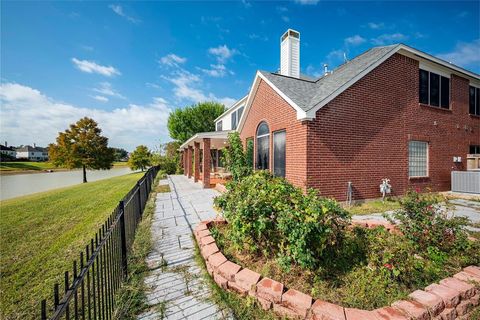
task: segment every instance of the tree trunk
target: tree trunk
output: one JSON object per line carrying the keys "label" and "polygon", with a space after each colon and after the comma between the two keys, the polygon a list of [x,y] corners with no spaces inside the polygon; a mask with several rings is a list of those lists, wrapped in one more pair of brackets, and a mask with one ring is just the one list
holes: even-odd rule
{"label": "tree trunk", "polygon": [[86,172],[86,168],[84,164],[83,166],[83,183],[87,183]]}

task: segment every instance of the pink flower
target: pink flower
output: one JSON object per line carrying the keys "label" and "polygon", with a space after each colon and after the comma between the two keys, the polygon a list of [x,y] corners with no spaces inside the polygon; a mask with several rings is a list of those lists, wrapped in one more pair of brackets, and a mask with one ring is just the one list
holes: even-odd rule
{"label": "pink flower", "polygon": [[393,269],[393,265],[389,264],[390,263],[386,263],[385,265],[384,263],[384,267],[390,270],[392,270]]}

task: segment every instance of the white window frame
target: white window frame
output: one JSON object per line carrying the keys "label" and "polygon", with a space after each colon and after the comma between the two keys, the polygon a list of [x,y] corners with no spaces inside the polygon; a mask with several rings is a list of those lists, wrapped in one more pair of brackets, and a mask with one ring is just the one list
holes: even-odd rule
{"label": "white window frame", "polygon": [[[428,141],[416,140],[409,140],[408,143],[407,147],[408,149],[408,175],[409,179],[424,178],[428,178],[429,176],[429,150],[430,144]],[[426,164],[426,175],[422,176],[411,176],[410,173],[410,143],[412,142],[417,142],[422,143],[426,145],[426,160],[425,158]]]}

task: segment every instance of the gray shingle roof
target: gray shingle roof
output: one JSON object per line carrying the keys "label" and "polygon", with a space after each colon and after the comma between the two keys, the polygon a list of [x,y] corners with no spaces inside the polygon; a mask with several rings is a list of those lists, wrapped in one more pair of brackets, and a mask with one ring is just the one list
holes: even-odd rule
{"label": "gray shingle roof", "polygon": [[332,73],[314,80],[299,79],[265,71],[260,71],[265,77],[304,111],[308,111],[313,108],[338,90],[345,84],[397,48],[398,44],[394,45],[379,47],[374,47],[362,54],[335,69]]}

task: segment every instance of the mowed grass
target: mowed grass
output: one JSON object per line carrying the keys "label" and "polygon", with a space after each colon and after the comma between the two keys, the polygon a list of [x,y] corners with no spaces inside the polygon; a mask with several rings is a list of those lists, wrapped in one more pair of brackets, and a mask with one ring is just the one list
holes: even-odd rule
{"label": "mowed grass", "polygon": [[1,270],[0,293],[0,319],[24,319],[39,318],[40,302],[43,298],[51,298],[54,283],[58,281],[63,291],[63,272],[67,270],[71,272],[73,259],[78,259],[80,253],[119,202],[141,177],[143,173],[134,173],[122,176],[17,198],[0,202],[0,266]]}
{"label": "mowed grass", "polygon": [[4,172],[13,171],[26,171],[30,170],[35,171],[40,171],[44,170],[55,169],[55,167],[52,163],[48,162],[2,162],[4,161],[0,162],[0,171],[6,171]]}
{"label": "mowed grass", "polygon": [[[19,172],[32,171],[57,170],[64,170],[66,169],[55,167],[51,162],[35,162],[29,161],[21,162],[23,161],[15,162],[5,162],[1,161],[0,164],[0,172],[7,173]],[[126,167],[128,165],[127,162],[114,162],[113,165],[114,168]]]}

